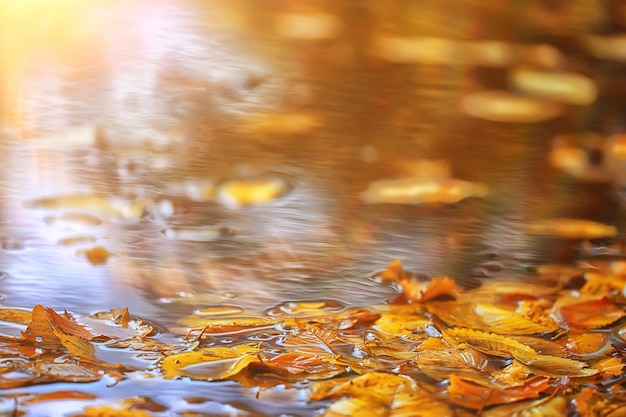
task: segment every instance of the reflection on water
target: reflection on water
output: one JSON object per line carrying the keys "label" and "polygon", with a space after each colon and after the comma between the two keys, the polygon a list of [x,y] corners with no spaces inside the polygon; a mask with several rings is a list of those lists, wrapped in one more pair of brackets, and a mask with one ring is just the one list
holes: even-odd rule
{"label": "reflection on water", "polygon": [[[529,221],[579,217],[621,227],[619,188],[623,183],[623,155],[607,150],[623,126],[622,60],[596,42],[607,17],[599,7],[576,0],[552,9],[540,2],[524,9],[466,0],[454,14],[435,1],[303,2],[300,6],[275,1],[255,2],[104,2],[88,7],[79,1],[63,0],[80,24],[70,26],[43,0],[39,9],[9,1],[3,6],[21,22],[0,28],[1,44],[0,151],[3,157],[0,185],[0,292],[4,306],[32,308],[37,303],[83,312],[128,305],[133,313],[172,328],[179,317],[222,303],[259,313],[293,307],[284,301],[326,300],[348,306],[382,303],[395,292],[368,278],[397,257],[410,269],[429,275],[448,274],[469,285],[482,277],[525,274],[528,266],[572,260],[579,237],[527,233]],[[554,154],[556,136],[565,134],[574,153]],[[499,24],[515,16],[516,28]]]}

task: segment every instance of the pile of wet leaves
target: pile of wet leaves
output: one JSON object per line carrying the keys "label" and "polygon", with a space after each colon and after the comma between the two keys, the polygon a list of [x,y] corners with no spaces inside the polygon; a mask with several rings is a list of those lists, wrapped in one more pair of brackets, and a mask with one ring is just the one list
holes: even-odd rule
{"label": "pile of wet leaves", "polygon": [[[486,281],[478,288],[463,291],[451,277],[443,276],[428,279],[406,272],[398,259],[374,277],[383,285],[396,285],[400,294],[387,305],[347,307],[336,301],[285,302],[263,313],[247,311],[233,305],[211,305],[197,310],[167,331],[134,316],[125,308],[83,316],[38,305],[31,310],[0,308],[2,327],[0,338],[0,386],[1,390],[58,382],[87,383],[107,378],[113,384],[129,378],[187,379],[212,384],[225,380],[256,389],[257,398],[276,388],[297,391],[311,403],[319,403],[320,416],[405,416],[420,410],[421,416],[512,415],[622,415],[626,410],[626,394],[623,372],[626,349],[626,260],[596,261],[575,266],[544,265],[525,281],[500,279]],[[168,408],[146,398],[134,398],[85,406],[82,412],[71,416],[146,416],[167,414]],[[92,395],[76,390],[35,394],[14,393],[7,396],[14,404],[14,416],[31,403],[96,399]],[[234,415],[259,415],[239,411]]]}

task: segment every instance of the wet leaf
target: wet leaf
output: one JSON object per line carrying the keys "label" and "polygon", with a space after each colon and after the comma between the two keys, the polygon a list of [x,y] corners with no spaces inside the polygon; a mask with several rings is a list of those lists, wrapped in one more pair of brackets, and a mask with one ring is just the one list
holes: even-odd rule
{"label": "wet leaf", "polygon": [[555,378],[562,377],[585,377],[592,376],[598,373],[597,369],[591,368],[586,363],[564,358],[546,355],[530,354],[523,352],[516,352],[514,357],[528,368],[529,371],[535,375]]}
{"label": "wet leaf", "polygon": [[601,328],[611,324],[626,316],[626,311],[622,308],[616,306],[614,302],[605,298],[591,300],[585,300],[561,306],[556,309],[557,314],[560,320],[572,327],[591,329]]}
{"label": "wet leaf", "polygon": [[572,239],[595,239],[609,237],[614,237],[617,233],[617,227],[587,220],[579,219],[550,219],[533,223],[528,228],[528,232],[534,234],[550,235],[556,237]]}
{"label": "wet leaf", "polygon": [[183,325],[195,328],[200,332],[207,334],[217,334],[242,331],[247,330],[253,330],[262,328],[273,325],[277,320],[265,317],[245,317],[223,318],[208,318],[203,315],[195,315],[187,318],[180,319],[179,322]]}
{"label": "wet leaf", "polygon": [[603,374],[611,376],[619,376],[623,375],[624,371],[624,367],[626,366],[623,362],[621,358],[611,357],[607,357],[609,358],[604,358],[597,362],[593,364],[593,367]]}
{"label": "wet leaf", "polygon": [[421,416],[453,416],[452,412],[444,403],[431,397],[428,392],[422,389],[410,377],[377,372],[372,372],[346,380],[334,380],[317,383],[311,389],[310,397],[312,400],[341,399],[333,403],[322,415],[327,417],[332,416],[407,416],[415,415],[415,411],[419,410]]}
{"label": "wet leaf", "polygon": [[609,397],[605,395],[601,392],[591,388],[585,387],[579,393],[575,395],[574,400],[578,414],[583,417],[612,416],[623,416],[626,412],[626,397],[622,392],[622,395],[617,395]]}
{"label": "wet leaf", "polygon": [[505,404],[522,400],[539,397],[544,392],[548,390],[551,386],[549,379],[537,377],[527,381],[527,383],[521,386],[511,387],[500,389],[491,385],[477,383],[476,381],[455,375],[451,375],[449,379],[450,383],[447,392],[451,401],[455,404],[474,410],[480,410],[489,406],[499,404]]}
{"label": "wet leaf", "polygon": [[15,308],[2,307],[0,310],[0,320],[12,323],[21,324],[27,325],[32,319],[32,314],[31,310]]}
{"label": "wet leaf", "polygon": [[565,348],[572,354],[579,356],[599,355],[606,352],[610,347],[608,335],[602,333],[588,333],[572,334],[570,333],[564,340]]}
{"label": "wet leaf", "polygon": [[56,391],[37,395],[35,397],[24,400],[21,404],[28,404],[40,402],[51,401],[66,400],[71,399],[88,400],[92,400],[97,398],[95,395],[78,391]]}
{"label": "wet leaf", "polygon": [[528,317],[518,313],[515,308],[507,305],[500,306],[491,303],[475,302],[476,303],[467,302],[463,303],[440,303],[427,306],[429,311],[450,325],[470,327],[477,330],[505,335],[525,335],[551,333],[559,329],[559,324],[550,318],[540,315]]}
{"label": "wet leaf", "polygon": [[381,331],[415,340],[419,340],[424,339],[427,335],[425,330],[426,326],[430,324],[430,320],[418,315],[407,315],[387,313],[383,313],[379,319],[375,323],[375,327]]}
{"label": "wet leaf", "polygon": [[[161,368],[164,372],[167,378],[175,378],[181,376],[186,376],[196,379],[211,380],[220,379],[240,358],[247,357],[246,361],[258,361],[256,354],[260,353],[261,349],[247,345],[238,345],[233,347],[216,347],[204,348],[196,351],[179,353],[167,356],[161,361]],[[199,367],[194,365],[210,364],[215,363],[220,366],[213,366]]]}
{"label": "wet leaf", "polygon": [[442,334],[445,340],[454,347],[468,346],[486,354],[502,357],[516,357],[520,355],[536,355],[537,353],[534,349],[513,339],[499,335],[468,329],[457,328],[453,329],[442,329]]}
{"label": "wet leaf", "polygon": [[309,323],[304,323],[296,319],[297,328],[294,332],[283,339],[283,345],[292,347],[297,352],[319,353],[323,352],[330,355],[336,355],[334,348],[335,343],[342,341],[337,331],[329,328],[325,328],[315,324]]}
{"label": "wet leaf", "polygon": [[[475,375],[480,374],[489,370],[489,358],[484,354],[476,350],[468,348],[464,349],[451,348],[439,339],[432,338],[430,343],[425,343],[420,346],[413,362],[422,373],[436,380],[447,380],[451,374],[462,375]],[[437,341],[441,343],[432,343]]]}
{"label": "wet leaf", "polygon": [[548,397],[542,399],[527,401],[522,401],[507,405],[503,405],[485,410],[481,412],[481,417],[509,417],[513,416],[520,417],[562,417],[567,415],[567,400],[563,397],[556,397],[552,398]]}
{"label": "wet leaf", "polygon": [[400,285],[406,298],[412,301],[420,302],[424,302],[443,296],[454,298],[458,296],[459,291],[454,280],[446,276],[436,277],[431,279],[426,283],[411,280],[407,281],[402,281]]}
{"label": "wet leaf", "polygon": [[96,246],[91,249],[81,250],[76,253],[82,255],[93,265],[102,265],[106,263],[112,254],[105,248],[101,246]]}
{"label": "wet leaf", "polygon": [[267,203],[281,197],[291,191],[292,187],[285,179],[278,177],[267,177],[269,178],[230,180],[223,183],[217,188],[216,199],[221,203],[230,208],[238,208]]}
{"label": "wet leaf", "polygon": [[125,409],[106,405],[100,406],[89,406],[84,408],[83,412],[76,414],[72,414],[72,417],[151,417],[154,415],[144,410],[136,409]]}
{"label": "wet leaf", "polygon": [[362,200],[367,204],[379,204],[383,203],[400,204],[426,204],[439,203],[454,204],[470,197],[484,197],[487,193],[487,187],[483,184],[476,183],[450,178],[438,179],[434,178],[430,179],[418,178],[411,178],[384,180],[377,181],[369,185],[368,189],[361,194]]}

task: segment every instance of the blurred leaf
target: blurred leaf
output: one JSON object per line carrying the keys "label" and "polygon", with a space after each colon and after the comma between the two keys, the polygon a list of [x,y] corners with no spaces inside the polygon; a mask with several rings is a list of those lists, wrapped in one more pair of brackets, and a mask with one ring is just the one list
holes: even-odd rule
{"label": "blurred leaf", "polygon": [[590,329],[594,329],[607,326],[626,316],[624,309],[617,306],[612,301],[605,298],[591,300],[585,300],[561,306],[557,308],[557,314],[561,320],[569,326]]}

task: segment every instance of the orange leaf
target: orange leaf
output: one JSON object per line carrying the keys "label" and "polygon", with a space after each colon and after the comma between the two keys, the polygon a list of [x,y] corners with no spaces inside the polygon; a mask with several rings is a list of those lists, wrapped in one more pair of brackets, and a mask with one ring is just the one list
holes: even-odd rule
{"label": "orange leaf", "polygon": [[434,299],[441,296],[448,296],[454,298],[458,297],[459,291],[454,280],[446,276],[439,277],[435,277],[426,282],[421,282],[412,280],[402,281],[400,284],[407,299],[414,301],[423,302]]}
{"label": "orange leaf", "polygon": [[569,326],[590,329],[601,328],[613,323],[626,316],[626,312],[621,308],[617,306],[611,301],[605,298],[582,301],[557,308],[557,314],[560,319]]}
{"label": "orange leaf", "polygon": [[74,321],[74,320],[66,311],[62,316],[49,307],[45,309],[46,317],[64,333],[68,335],[80,337],[84,339],[90,340],[94,338],[94,335],[82,326]]}
{"label": "orange leaf", "polygon": [[449,379],[451,383],[447,391],[450,399],[453,403],[470,409],[479,410],[491,405],[508,403],[537,397],[543,392],[547,391],[551,386],[549,379],[536,377],[527,381],[527,383],[521,386],[498,389],[492,386],[481,385],[474,381],[452,374]]}
{"label": "orange leaf", "polygon": [[388,281],[399,282],[404,281],[410,279],[410,277],[403,269],[401,260],[395,258],[379,276],[382,282],[390,282]]}

